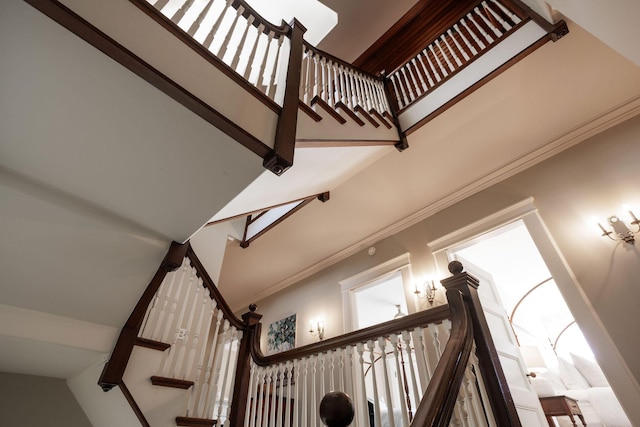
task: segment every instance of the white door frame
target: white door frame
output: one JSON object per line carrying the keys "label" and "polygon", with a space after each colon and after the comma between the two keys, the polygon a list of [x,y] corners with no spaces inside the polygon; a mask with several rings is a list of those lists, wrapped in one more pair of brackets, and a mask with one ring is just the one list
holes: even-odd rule
{"label": "white door frame", "polygon": [[622,406],[628,414],[637,412],[637,402],[640,402],[640,387],[601,321],[560,251],[534,205],[534,198],[529,198],[429,243],[428,244],[434,256],[440,277],[450,276],[447,269],[449,260],[446,249],[458,245],[516,220],[522,219],[575,319],[591,347],[598,362],[610,383]]}

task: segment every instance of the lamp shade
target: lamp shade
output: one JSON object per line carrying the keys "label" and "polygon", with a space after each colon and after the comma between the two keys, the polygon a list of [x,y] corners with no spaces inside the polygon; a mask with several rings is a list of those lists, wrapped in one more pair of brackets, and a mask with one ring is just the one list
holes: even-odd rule
{"label": "lamp shade", "polygon": [[526,364],[527,368],[532,369],[539,368],[546,369],[547,365],[542,354],[541,350],[538,346],[528,345],[524,345],[520,347],[521,353]]}

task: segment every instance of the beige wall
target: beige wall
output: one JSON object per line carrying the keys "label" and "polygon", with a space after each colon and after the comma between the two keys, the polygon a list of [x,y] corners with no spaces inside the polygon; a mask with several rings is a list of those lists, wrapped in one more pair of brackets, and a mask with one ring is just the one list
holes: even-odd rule
{"label": "beige wall", "polygon": [[[629,331],[636,331],[640,325],[638,306],[640,302],[640,253],[637,246],[611,241],[601,236],[595,221],[605,222],[607,215],[618,214],[626,219],[622,205],[628,203],[640,216],[640,117],[635,117],[475,195],[375,244],[377,251],[373,257],[362,251],[258,303],[260,313],[264,314],[265,324],[296,311],[299,317],[298,345],[310,342],[307,318],[324,312],[329,337],[342,334],[342,313],[339,281],[406,252],[410,253],[413,272],[415,277],[435,273],[435,264],[427,243],[531,196],[558,248],[596,315],[596,321],[601,322],[633,375],[636,387],[640,376],[640,343]],[[606,350],[594,348],[596,355]]]}
{"label": "beige wall", "polygon": [[71,426],[78,427],[91,426],[91,424],[67,386],[64,379],[60,379],[9,373],[0,373],[0,414],[2,414],[2,425],[10,426],[31,427],[45,426],[52,427],[66,427]]}

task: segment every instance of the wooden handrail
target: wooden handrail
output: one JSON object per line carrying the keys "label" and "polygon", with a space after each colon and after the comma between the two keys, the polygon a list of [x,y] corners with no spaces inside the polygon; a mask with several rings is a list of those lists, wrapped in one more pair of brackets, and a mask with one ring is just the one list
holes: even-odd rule
{"label": "wooden handrail", "polygon": [[450,336],[444,351],[417,409],[411,426],[423,427],[430,426],[445,427],[449,425],[471,352],[473,339],[473,328],[469,310],[464,301],[461,291],[451,289],[447,291],[447,297],[451,314],[452,327]]}
{"label": "wooden handrail", "polygon": [[263,33],[267,34],[272,31],[276,34],[283,34],[289,36],[291,31],[291,26],[283,21],[280,26],[276,26],[264,18],[258,13],[244,0],[233,0],[231,6],[237,10],[241,7],[243,8],[242,16],[246,18],[253,16],[254,18],[252,25],[258,29],[262,24],[263,29]]}
{"label": "wooden handrail", "polygon": [[259,324],[251,350],[252,357],[258,366],[269,366],[301,358],[307,356],[321,353],[340,348],[345,348],[350,345],[354,346],[359,343],[365,342],[382,336],[386,336],[432,323],[439,323],[450,318],[449,305],[442,305],[437,307],[376,325],[298,348],[268,356],[264,356],[260,348],[260,330]]}

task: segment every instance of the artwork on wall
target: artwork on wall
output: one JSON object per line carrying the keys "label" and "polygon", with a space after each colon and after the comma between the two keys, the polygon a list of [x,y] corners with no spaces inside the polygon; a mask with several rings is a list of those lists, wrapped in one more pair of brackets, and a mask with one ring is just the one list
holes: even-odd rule
{"label": "artwork on wall", "polygon": [[288,350],[295,348],[296,326],[296,313],[290,316],[270,324],[268,329],[267,350],[267,354],[272,354]]}

